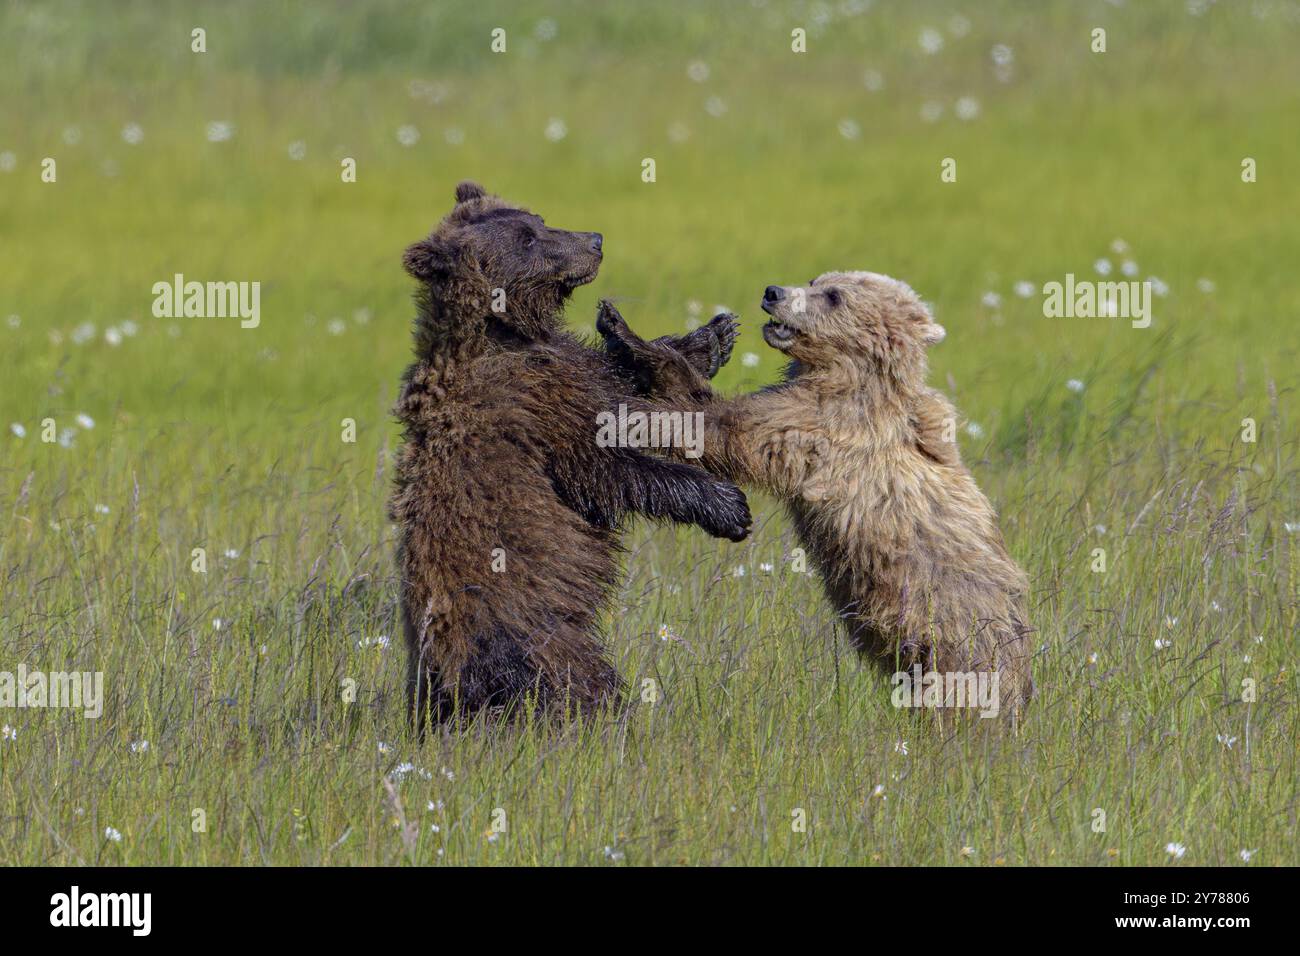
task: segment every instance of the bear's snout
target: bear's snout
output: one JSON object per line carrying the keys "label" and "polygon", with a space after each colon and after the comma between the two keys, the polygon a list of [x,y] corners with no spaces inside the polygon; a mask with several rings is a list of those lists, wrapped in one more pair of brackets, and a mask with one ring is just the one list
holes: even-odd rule
{"label": "bear's snout", "polygon": [[787,291],[783,286],[770,285],[766,287],[760,306],[763,310],[769,314],[775,314],[775,310],[778,305],[787,298]]}

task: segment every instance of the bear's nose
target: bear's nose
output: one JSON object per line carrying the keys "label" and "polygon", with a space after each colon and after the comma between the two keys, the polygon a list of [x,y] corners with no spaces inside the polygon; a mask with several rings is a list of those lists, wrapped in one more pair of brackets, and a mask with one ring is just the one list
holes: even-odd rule
{"label": "bear's nose", "polygon": [[601,252],[603,244],[603,236],[599,233],[593,233],[591,238],[590,247],[593,252]]}
{"label": "bear's nose", "polygon": [[769,285],[765,290],[764,296],[764,300],[768,302],[777,302],[783,300],[787,294],[783,287],[773,285]]}

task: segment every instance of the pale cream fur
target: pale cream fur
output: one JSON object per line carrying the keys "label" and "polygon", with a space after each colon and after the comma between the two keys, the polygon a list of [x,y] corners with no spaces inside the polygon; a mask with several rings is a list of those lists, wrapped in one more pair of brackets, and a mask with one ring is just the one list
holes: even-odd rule
{"label": "pale cream fur", "polygon": [[[705,400],[704,466],[734,481],[763,488],[781,498],[855,645],[891,669],[907,670],[915,663],[942,672],[997,670],[1002,709],[1017,714],[1032,694],[1026,576],[1006,550],[992,507],[961,460],[956,442],[957,414],[945,396],[926,385],[926,348],[945,337],[926,306],[907,284],[870,272],[831,272],[802,287],[771,287],[784,297],[763,303],[773,319],[763,331],[768,343],[793,359],[785,382],[733,399]],[[670,356],[652,356],[661,396],[700,395],[708,387]]]}

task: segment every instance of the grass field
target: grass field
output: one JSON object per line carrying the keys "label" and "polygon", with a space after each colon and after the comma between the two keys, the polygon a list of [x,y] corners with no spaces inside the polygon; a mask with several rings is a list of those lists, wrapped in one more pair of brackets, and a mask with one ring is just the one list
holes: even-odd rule
{"label": "grass field", "polygon": [[[1300,602],[1297,346],[1300,174],[1300,7],[1295,3],[684,3],[159,4],[4,2],[0,29],[0,671],[103,671],[104,715],[0,707],[0,864],[1299,864],[1297,618]],[[659,700],[588,725],[471,726],[419,744],[408,735],[387,495],[397,431],[388,413],[409,349],[410,291],[399,254],[449,209],[454,182],[470,176],[560,225],[606,235],[602,276],[574,296],[569,323],[590,329],[598,297],[614,296],[635,328],[662,334],[729,305],[747,322],[735,357],[716,382],[729,393],[775,380],[781,363],[758,335],[761,289],[841,267],[889,272],[916,286],[950,334],[932,354],[933,377],[966,415],[962,452],[999,510],[1009,548],[1032,577],[1038,695],[1018,736],[982,727],[955,732],[890,705],[888,680],[850,653],[812,577],[789,570],[793,536],[777,506],[755,495],[756,532],[741,546],[674,529],[631,528],[625,582],[607,622],[614,658],[636,693],[652,679]],[[1069,273],[1096,279],[1097,259],[1164,287],[1146,330],[1121,319],[1046,319],[1040,287]],[[173,277],[262,282],[261,321],[153,317],[151,286]],[[1093,28],[1107,29],[1107,53],[1089,51]],[[957,159],[957,182],[940,182],[942,159]],[[791,52],[793,28],[806,28],[808,53]],[[205,28],[207,53],[191,53],[192,28]],[[340,181],[343,158],[356,159],[357,182]],[[507,52],[489,51],[495,27],[506,29]]]}

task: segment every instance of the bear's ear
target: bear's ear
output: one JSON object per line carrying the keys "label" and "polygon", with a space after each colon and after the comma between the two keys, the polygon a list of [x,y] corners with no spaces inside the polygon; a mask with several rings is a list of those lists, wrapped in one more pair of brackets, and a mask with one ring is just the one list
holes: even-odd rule
{"label": "bear's ear", "polygon": [[458,184],[455,191],[455,197],[458,204],[485,197],[488,193],[482,186],[475,182],[466,179]]}
{"label": "bear's ear", "polygon": [[413,277],[425,281],[429,281],[441,275],[449,274],[455,266],[456,253],[452,244],[442,237],[431,236],[410,245],[404,253],[403,262],[406,271]]}
{"label": "bear's ear", "polygon": [[936,344],[944,340],[946,336],[946,329],[941,325],[932,321],[927,323],[922,332],[922,340],[927,346]]}

